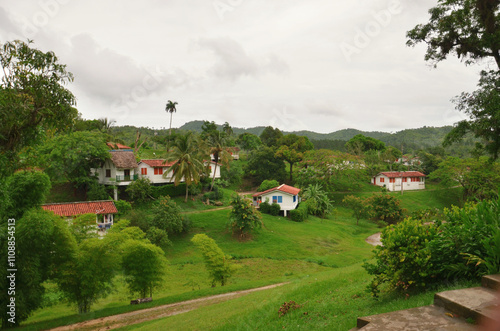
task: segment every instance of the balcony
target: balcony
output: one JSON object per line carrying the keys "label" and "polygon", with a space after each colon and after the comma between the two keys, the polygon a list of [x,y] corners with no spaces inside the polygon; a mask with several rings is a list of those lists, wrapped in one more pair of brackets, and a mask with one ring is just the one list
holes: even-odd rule
{"label": "balcony", "polygon": [[133,174],[135,175],[116,175],[116,182],[126,182],[133,181],[137,180],[139,176],[138,174]]}

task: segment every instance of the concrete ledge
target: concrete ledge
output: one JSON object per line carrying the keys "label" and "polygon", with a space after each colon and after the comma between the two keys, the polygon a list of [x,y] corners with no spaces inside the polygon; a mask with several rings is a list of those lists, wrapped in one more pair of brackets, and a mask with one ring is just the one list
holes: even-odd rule
{"label": "concrete ledge", "polygon": [[435,294],[434,299],[434,304],[445,308],[465,318],[472,318],[476,320],[479,320],[483,318],[490,318],[491,310],[496,307],[497,297],[493,290],[481,287],[476,287],[474,288],[448,291]]}

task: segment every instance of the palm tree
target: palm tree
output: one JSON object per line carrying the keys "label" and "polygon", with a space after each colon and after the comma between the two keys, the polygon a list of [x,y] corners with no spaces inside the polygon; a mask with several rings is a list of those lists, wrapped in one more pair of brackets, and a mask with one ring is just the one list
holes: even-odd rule
{"label": "palm tree", "polygon": [[217,130],[209,133],[207,140],[210,152],[213,156],[215,163],[215,167],[211,185],[210,191],[213,189],[217,167],[220,160],[223,163],[229,163],[229,153],[226,145],[227,141],[227,137],[225,133]]}
{"label": "palm tree", "polygon": [[188,196],[188,189],[189,185],[198,183],[200,179],[200,174],[203,170],[203,164],[196,139],[192,134],[192,132],[188,132],[187,134],[177,136],[173,143],[172,150],[167,157],[166,161],[176,161],[171,167],[173,173],[174,185],[178,185],[183,179],[186,184],[186,191],[185,202],[187,202]]}
{"label": "palm tree", "polygon": [[168,113],[170,113],[170,127],[169,136],[171,136],[172,117],[173,112],[176,112],[176,105],[178,104],[177,102],[173,102],[169,100],[168,101],[165,107],[165,111]]}

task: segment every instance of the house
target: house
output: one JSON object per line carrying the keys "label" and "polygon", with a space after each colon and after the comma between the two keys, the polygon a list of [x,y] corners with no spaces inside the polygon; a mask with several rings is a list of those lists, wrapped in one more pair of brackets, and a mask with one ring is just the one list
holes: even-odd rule
{"label": "house", "polygon": [[113,151],[133,151],[133,148],[130,147],[119,143],[110,142],[106,142],[107,146]]}
{"label": "house", "polygon": [[300,201],[299,195],[300,189],[290,186],[283,184],[277,187],[272,188],[262,192],[259,192],[253,195],[253,205],[257,207],[263,202],[266,201],[271,204],[276,203],[280,205],[281,209],[284,213],[284,216],[287,216],[287,211],[295,209]]}
{"label": "house", "polygon": [[77,216],[85,214],[95,214],[97,226],[101,229],[109,229],[113,223],[114,215],[118,212],[113,200],[106,200],[104,201],[73,202],[71,203],[54,203],[41,205],[44,210],[55,212],[55,214],[70,220]]}
{"label": "house", "polygon": [[[170,167],[176,163],[173,161],[166,162],[165,159],[147,159],[145,160],[141,160],[138,164],[138,172],[141,178],[148,178],[152,184],[158,184],[173,183],[173,173]],[[215,170],[215,178],[220,178],[220,163],[215,167],[216,163],[213,161],[204,161],[204,165],[209,168],[210,174],[210,178],[213,178]]]}
{"label": "house", "polygon": [[98,178],[100,184],[109,185],[125,186],[138,179],[139,178],[137,171],[138,165],[134,154],[132,151],[122,150],[110,150],[111,158],[105,161],[104,165],[100,168],[94,169],[94,173]]}
{"label": "house", "polygon": [[392,172],[380,172],[377,176],[373,177],[371,183],[375,185],[384,187],[390,191],[395,191],[414,190],[425,189],[425,177],[426,177],[423,173],[416,171],[410,171],[400,172],[394,171]]}

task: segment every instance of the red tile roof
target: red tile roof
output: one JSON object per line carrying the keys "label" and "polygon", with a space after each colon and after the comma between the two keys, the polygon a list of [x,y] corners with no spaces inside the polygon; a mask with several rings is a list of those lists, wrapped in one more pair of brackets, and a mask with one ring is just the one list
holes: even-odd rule
{"label": "red tile roof", "polygon": [[277,187],[273,188],[272,188],[262,192],[259,192],[253,195],[253,197],[261,196],[261,195],[275,191],[279,191],[295,196],[293,195],[297,195],[301,190],[297,188],[291,186],[285,185],[287,184],[283,184]]}
{"label": "red tile roof", "polygon": [[118,212],[115,205],[113,201],[109,200],[107,201],[94,201],[84,202],[62,203],[46,204],[41,206],[44,210],[51,211],[60,216],[66,216],[64,217],[80,215],[89,213],[96,214],[114,214]]}
{"label": "red tile roof", "polygon": [[391,178],[410,177],[426,177],[426,175],[420,172],[416,171],[408,171],[404,172],[383,172],[379,173],[379,175],[381,174],[387,177]]}
{"label": "red tile roof", "polygon": [[144,163],[152,167],[169,167],[175,164],[175,161],[166,162],[166,164],[164,159],[148,159],[146,160],[141,160],[140,162]]}
{"label": "red tile roof", "polygon": [[107,142],[107,144],[110,148],[117,149],[133,149],[130,147],[119,143]]}

